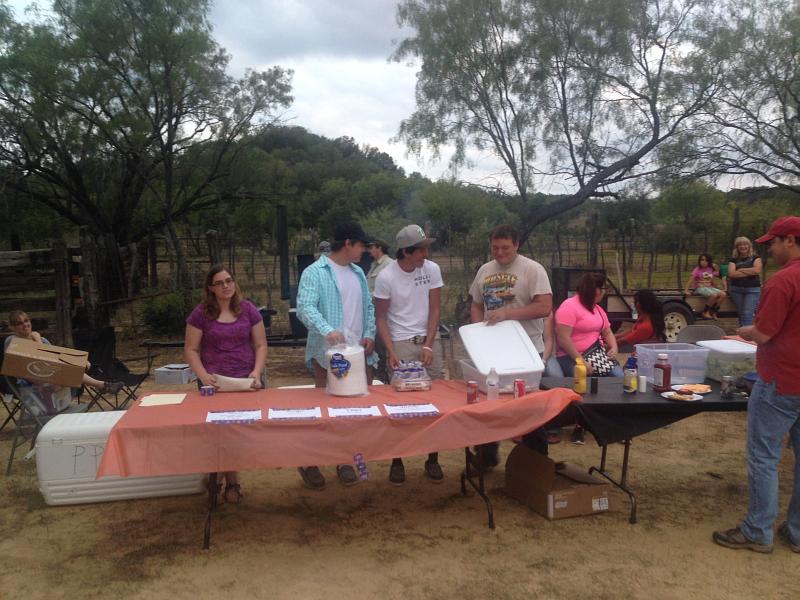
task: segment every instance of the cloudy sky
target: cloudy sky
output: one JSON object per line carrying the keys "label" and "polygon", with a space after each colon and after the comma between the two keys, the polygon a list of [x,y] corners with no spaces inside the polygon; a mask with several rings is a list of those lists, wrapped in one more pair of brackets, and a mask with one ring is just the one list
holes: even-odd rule
{"label": "cloudy sky", "polygon": [[[414,111],[415,67],[388,60],[398,42],[406,33],[398,27],[395,16],[397,0],[216,0],[210,16],[216,40],[232,55],[231,72],[239,76],[247,67],[258,70],[277,65],[294,70],[293,89],[294,103],[286,115],[290,123],[331,138],[350,136],[358,143],[374,146],[392,156],[408,173],[418,171],[433,179],[449,175],[446,152],[440,161],[407,156],[404,144],[390,141],[397,133],[400,122]],[[496,185],[501,168],[492,156],[474,153],[470,157],[474,167],[461,169],[457,174],[458,179],[485,185]],[[31,0],[7,0],[19,19]],[[50,6],[49,0],[39,0],[42,7]]]}

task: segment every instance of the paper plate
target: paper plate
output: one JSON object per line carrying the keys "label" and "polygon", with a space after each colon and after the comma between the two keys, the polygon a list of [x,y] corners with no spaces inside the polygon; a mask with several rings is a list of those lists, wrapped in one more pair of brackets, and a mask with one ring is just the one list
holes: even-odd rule
{"label": "paper plate", "polygon": [[683,401],[695,401],[702,400],[702,396],[698,394],[693,394],[690,399],[686,400],[679,400],[673,397],[673,395],[676,395],[676,392],[664,392],[660,395],[663,397],[670,400]]}
{"label": "paper plate", "polygon": [[[688,385],[697,385],[695,384],[688,384],[680,385],[676,384],[671,386],[671,390],[678,391],[682,389]],[[698,394],[703,395],[711,392],[710,386],[709,385],[709,390],[704,392],[694,391],[693,394],[698,395]]]}

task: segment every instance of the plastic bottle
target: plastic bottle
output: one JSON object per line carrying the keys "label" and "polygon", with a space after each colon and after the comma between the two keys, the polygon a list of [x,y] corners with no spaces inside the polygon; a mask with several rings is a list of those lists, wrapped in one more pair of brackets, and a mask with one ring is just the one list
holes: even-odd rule
{"label": "plastic bottle", "polygon": [[576,393],[583,394],[587,393],[587,369],[582,357],[578,357],[575,359],[574,378],[574,382],[573,389]]}
{"label": "plastic bottle", "polygon": [[500,385],[498,373],[494,367],[492,367],[489,372],[487,376],[486,382],[487,390],[487,400],[498,400],[499,398]]}
{"label": "plastic bottle", "polygon": [[623,389],[624,393],[636,393],[638,386],[638,376],[637,359],[631,355],[628,359],[624,366]]}
{"label": "plastic bottle", "polygon": [[671,388],[671,366],[668,361],[668,354],[664,353],[657,354],[657,361],[654,367],[654,391],[659,392],[659,393],[669,391]]}

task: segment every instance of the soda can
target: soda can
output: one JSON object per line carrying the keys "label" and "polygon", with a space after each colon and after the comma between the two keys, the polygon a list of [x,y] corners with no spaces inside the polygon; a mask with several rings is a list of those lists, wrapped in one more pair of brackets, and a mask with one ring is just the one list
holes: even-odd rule
{"label": "soda can", "polygon": [[473,404],[479,402],[478,385],[478,381],[471,380],[467,382],[467,404]]}
{"label": "soda can", "polygon": [[513,387],[514,397],[518,398],[525,395],[526,391],[525,387],[526,383],[524,379],[515,379],[513,382]]}
{"label": "soda can", "polygon": [[723,399],[729,399],[733,397],[734,387],[734,378],[731,376],[723,376],[721,381],[720,394]]}
{"label": "soda can", "polygon": [[212,396],[215,394],[215,390],[214,386],[202,386],[200,389],[201,396]]}

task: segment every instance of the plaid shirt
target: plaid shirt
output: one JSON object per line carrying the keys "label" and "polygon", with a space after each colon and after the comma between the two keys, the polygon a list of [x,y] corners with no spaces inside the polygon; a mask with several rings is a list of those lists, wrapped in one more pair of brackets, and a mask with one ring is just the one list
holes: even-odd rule
{"label": "plaid shirt", "polygon": [[[343,328],[343,312],[342,301],[336,277],[326,256],[322,255],[318,260],[304,270],[300,280],[297,298],[297,317],[308,328],[308,334],[305,355],[305,365],[311,369],[313,358],[321,365],[325,365],[325,356],[328,346],[325,336],[332,332]],[[351,263],[350,267],[358,278],[361,285],[364,329],[362,338],[375,339],[376,332],[374,308],[363,269]],[[379,360],[375,352],[367,358],[367,364],[374,365]]]}

